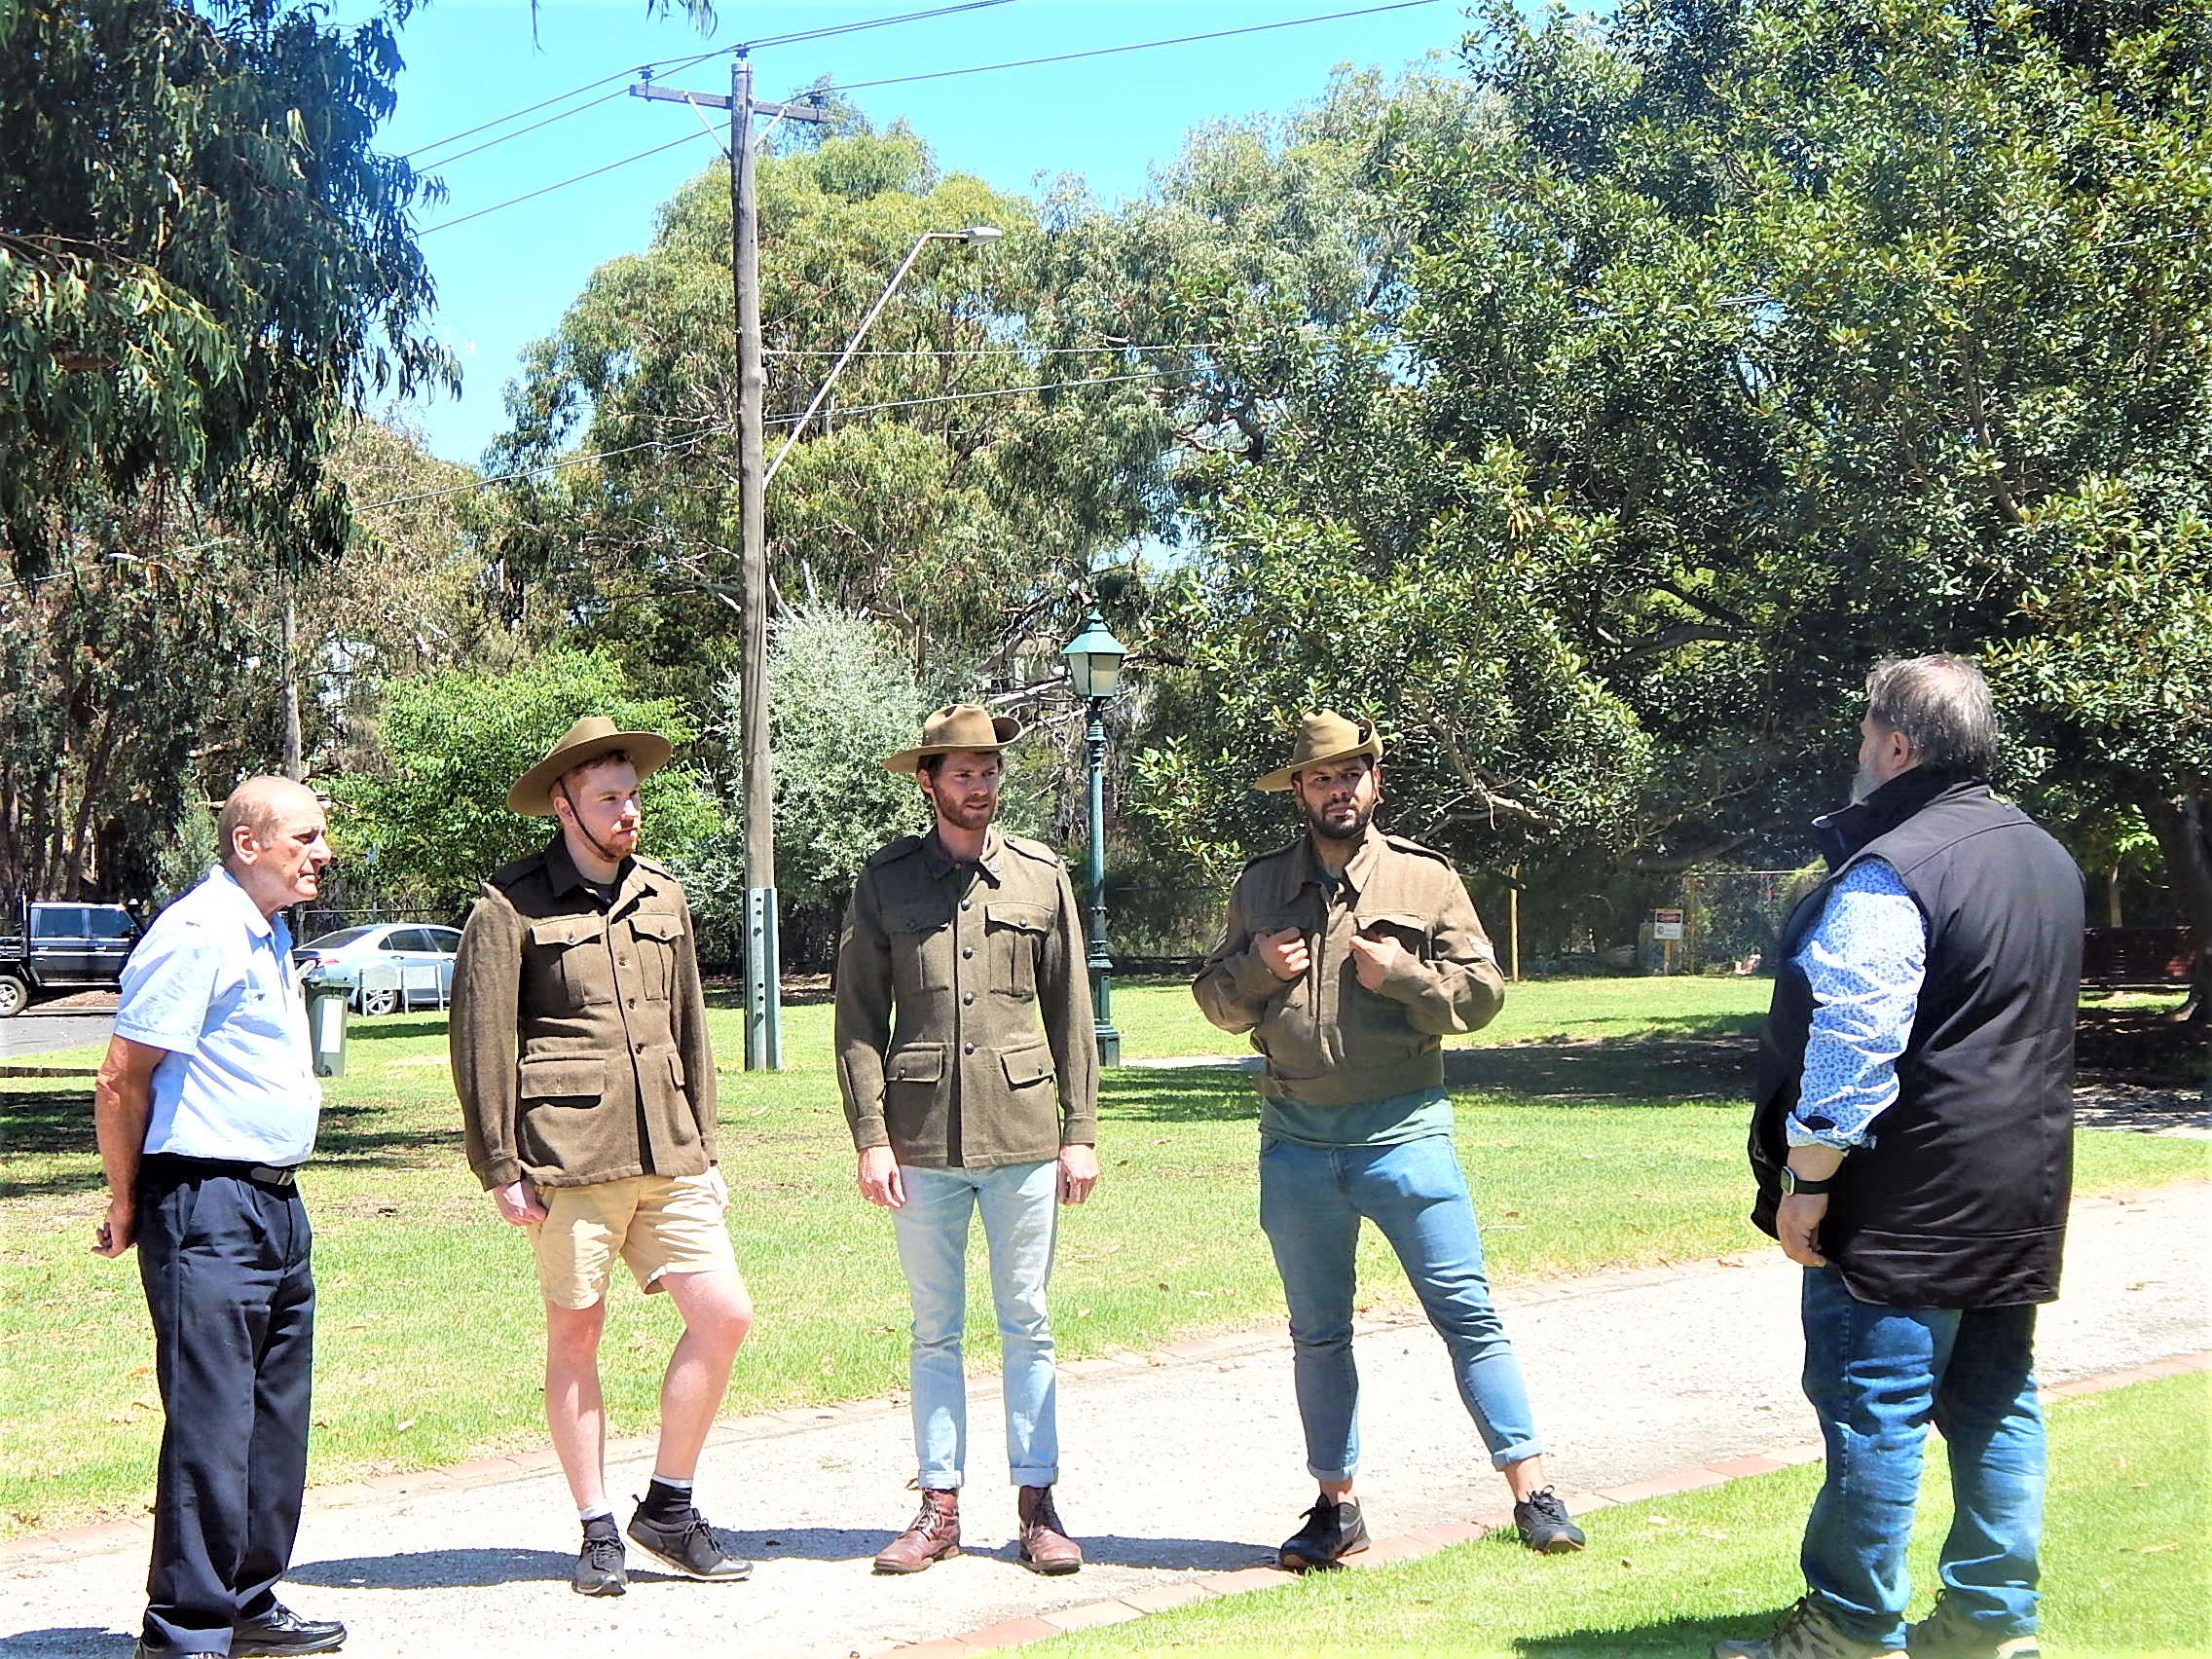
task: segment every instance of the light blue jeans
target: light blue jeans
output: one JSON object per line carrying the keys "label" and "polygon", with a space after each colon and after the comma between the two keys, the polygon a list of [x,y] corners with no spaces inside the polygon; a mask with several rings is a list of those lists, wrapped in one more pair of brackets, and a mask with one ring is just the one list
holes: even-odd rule
{"label": "light blue jeans", "polygon": [[957,1490],[963,1483],[966,1447],[966,1392],[961,1351],[966,1302],[966,1256],[972,1213],[980,1209],[1000,1338],[1008,1456],[1014,1486],[1051,1486],[1058,1480],[1054,1354],[1046,1297],[1056,1229],[1058,1169],[1056,1161],[980,1169],[901,1166],[905,1201],[891,1216],[911,1303],[910,1389],[919,1486],[933,1490]]}
{"label": "light blue jeans", "polygon": [[1312,1477],[1330,1483],[1350,1480],[1358,1462],[1357,1376],[1351,1347],[1356,1248],[1361,1218],[1373,1220],[1393,1247],[1429,1319],[1447,1344],[1460,1396],[1498,1469],[1540,1454],[1522,1372],[1491,1300],[1471,1198],[1450,1136],[1437,1134],[1386,1146],[1318,1147],[1264,1135],[1259,1161],[1261,1224],[1272,1245],[1285,1293],[1294,1348],[1294,1381]]}
{"label": "light blue jeans", "polygon": [[2043,1423],[2032,1368],[2034,1307],[1959,1310],[1888,1307],[1858,1302],[1833,1267],[1806,1270],[1803,1280],[1804,1389],[1819,1418],[1826,1450],[1825,1477],[1807,1523],[1801,1559],[1807,1585],[1854,1641],[1901,1649],[1908,1594],[1906,1556],[1929,1422],[1945,1437],[1955,1514],[1938,1558],[1946,1604],[1995,1643],[2036,1630],[2039,1541],[2046,1470]]}

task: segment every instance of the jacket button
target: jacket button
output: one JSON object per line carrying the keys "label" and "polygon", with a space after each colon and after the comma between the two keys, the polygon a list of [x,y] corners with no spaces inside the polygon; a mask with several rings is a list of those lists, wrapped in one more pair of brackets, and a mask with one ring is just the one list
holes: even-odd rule
{"label": "jacket button", "polygon": [[971,946],[964,946],[961,952],[963,959],[972,959],[975,949]]}
{"label": "jacket button", "polygon": [[975,1001],[975,993],[971,991],[963,994],[963,1005],[972,1005]]}
{"label": "jacket button", "polygon": [[972,908],[972,901],[965,898],[960,903],[960,908],[964,911],[968,910]]}
{"label": "jacket button", "polygon": [[964,1045],[963,1050],[964,1054],[972,1055],[975,1051],[975,1046],[972,1042]]}

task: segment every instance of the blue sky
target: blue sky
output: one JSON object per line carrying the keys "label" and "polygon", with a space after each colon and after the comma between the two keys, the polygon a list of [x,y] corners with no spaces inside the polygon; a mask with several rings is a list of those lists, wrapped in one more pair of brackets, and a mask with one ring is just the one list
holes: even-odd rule
{"label": "blue sky", "polygon": [[[646,60],[685,56],[719,45],[929,8],[942,0],[719,6],[716,31],[704,36],[682,18],[648,18],[642,1],[541,0],[535,47],[527,0],[432,0],[404,28],[399,108],[382,137],[388,151],[413,152],[449,186],[451,200],[421,217],[426,229],[695,131],[695,142],[423,239],[439,289],[438,330],[463,365],[463,393],[400,412],[441,457],[472,463],[503,424],[501,394],[526,344],[548,333],[598,263],[646,244],[655,206],[718,154],[690,110],[622,95],[466,159],[446,160],[507,129],[440,145],[454,133]],[[1108,202],[1144,193],[1152,166],[1172,160],[1192,126],[1260,112],[1279,113],[1316,97],[1337,63],[1377,64],[1389,71],[1456,43],[1466,21],[1456,0],[1226,40],[857,92],[855,99],[879,125],[903,117],[929,142],[943,168],[977,173],[998,190],[1031,192],[1040,177],[1078,172]],[[845,83],[1056,54],[1347,11],[1375,0],[1231,0],[1227,3],[1074,3],[1070,0],[1014,0],[987,10],[754,53],[759,95],[774,99],[826,72]],[[726,92],[727,57],[665,76],[665,84]]]}

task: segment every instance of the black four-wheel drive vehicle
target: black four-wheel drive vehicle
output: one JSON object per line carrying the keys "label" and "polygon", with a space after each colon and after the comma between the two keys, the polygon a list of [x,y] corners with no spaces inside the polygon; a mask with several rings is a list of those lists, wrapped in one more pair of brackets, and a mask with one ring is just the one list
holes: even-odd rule
{"label": "black four-wheel drive vehicle", "polygon": [[16,900],[0,907],[0,1018],[11,1018],[38,1000],[89,989],[115,989],[119,984],[123,966],[143,930],[128,910],[115,904]]}

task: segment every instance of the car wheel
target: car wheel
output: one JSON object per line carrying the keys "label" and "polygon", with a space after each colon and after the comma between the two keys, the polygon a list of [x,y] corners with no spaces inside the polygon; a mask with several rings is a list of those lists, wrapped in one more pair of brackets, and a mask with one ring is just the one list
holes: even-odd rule
{"label": "car wheel", "polygon": [[12,974],[0,974],[0,1019],[11,1018],[20,1014],[30,1001],[28,987],[24,980]]}
{"label": "car wheel", "polygon": [[365,1015],[378,1016],[389,1014],[398,1009],[398,992],[393,989],[380,989],[362,992],[361,1011]]}

